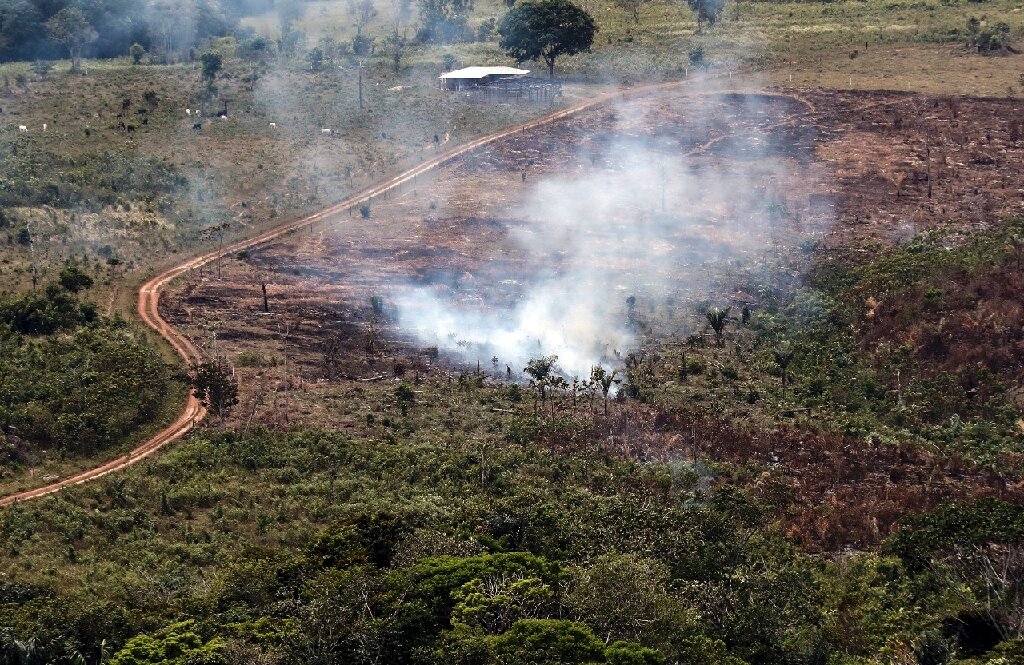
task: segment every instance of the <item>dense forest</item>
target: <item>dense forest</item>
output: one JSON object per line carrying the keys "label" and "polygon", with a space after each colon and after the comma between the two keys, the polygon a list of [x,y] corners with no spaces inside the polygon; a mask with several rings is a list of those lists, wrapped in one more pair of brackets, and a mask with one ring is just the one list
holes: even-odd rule
{"label": "dense forest", "polygon": [[237,28],[239,16],[265,10],[270,4],[259,0],[200,0],[196,2],[116,0],[98,0],[84,3],[41,0],[4,0],[0,5],[0,60],[56,59],[68,56],[66,49],[53,39],[47,24],[66,7],[74,7],[80,10],[95,34],[85,47],[85,55],[103,58],[126,56],[133,44],[140,44],[148,51],[155,50],[164,52],[185,51],[211,37],[222,36]]}

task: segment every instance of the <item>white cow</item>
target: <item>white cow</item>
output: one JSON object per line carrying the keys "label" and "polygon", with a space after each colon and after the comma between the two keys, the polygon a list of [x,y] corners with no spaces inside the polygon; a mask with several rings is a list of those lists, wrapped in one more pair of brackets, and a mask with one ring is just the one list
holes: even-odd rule
{"label": "white cow", "polygon": [[28,130],[27,126],[23,125],[19,125],[19,131],[22,132],[27,132]]}
{"label": "white cow", "polygon": [[323,128],[321,131],[322,134],[329,135],[332,133],[332,130],[328,128]]}
{"label": "white cow", "polygon": [[191,116],[191,109],[187,108],[185,109],[187,117],[188,116]]}
{"label": "white cow", "polygon": [[42,126],[42,130],[45,132],[47,128],[47,124],[45,123],[43,123]]}
{"label": "white cow", "polygon": [[275,122],[270,122],[269,125],[271,129],[276,129],[277,126]]}

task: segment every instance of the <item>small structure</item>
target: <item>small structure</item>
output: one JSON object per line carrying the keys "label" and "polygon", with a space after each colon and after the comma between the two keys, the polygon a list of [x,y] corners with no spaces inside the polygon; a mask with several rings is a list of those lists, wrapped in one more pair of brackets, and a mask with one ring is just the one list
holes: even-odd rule
{"label": "small structure", "polygon": [[525,70],[502,66],[473,66],[442,74],[439,78],[441,86],[447,90],[461,90],[488,85],[500,80],[523,77],[529,74],[529,70]]}

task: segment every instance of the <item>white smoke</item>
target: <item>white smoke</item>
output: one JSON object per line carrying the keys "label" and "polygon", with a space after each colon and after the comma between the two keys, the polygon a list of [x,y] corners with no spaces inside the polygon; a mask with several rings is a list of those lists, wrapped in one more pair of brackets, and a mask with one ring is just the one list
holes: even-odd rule
{"label": "white smoke", "polygon": [[[502,281],[514,280],[525,288],[520,299],[510,306],[495,306],[479,295],[480,288],[462,289],[436,285],[408,285],[396,295],[400,325],[426,344],[457,353],[468,362],[488,364],[493,356],[518,374],[530,359],[557,354],[559,368],[566,377],[588,377],[594,365],[615,366],[640,341],[628,298],[633,295],[641,305],[682,290],[692,293],[709,286],[708,264],[759,252],[767,243],[766,182],[779,182],[786,173],[786,164],[767,153],[769,143],[756,127],[744,128],[740,147],[723,147],[729,157],[741,149],[747,156],[742,159],[706,159],[696,169],[686,154],[694,148],[636,133],[643,120],[641,107],[627,105],[617,110],[618,122],[614,138],[601,149],[580,147],[574,163],[565,164],[557,173],[535,177],[523,205],[511,213],[524,222],[510,231],[523,253],[543,268],[530,275],[511,273],[499,276]],[[697,143],[715,145],[712,134],[701,134],[712,121],[713,108],[689,108],[686,120],[704,140]],[[742,111],[748,118],[764,114],[759,107]]]}

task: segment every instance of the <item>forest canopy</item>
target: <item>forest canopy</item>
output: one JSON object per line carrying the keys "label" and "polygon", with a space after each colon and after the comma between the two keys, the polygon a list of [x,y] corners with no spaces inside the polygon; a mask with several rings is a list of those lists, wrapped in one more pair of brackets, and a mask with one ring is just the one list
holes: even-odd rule
{"label": "forest canopy", "polygon": [[54,39],[47,27],[48,22],[66,8],[73,7],[81,11],[89,25],[96,33],[96,38],[84,50],[84,56],[106,58],[128,55],[132,45],[138,43],[147,50],[164,53],[185,51],[208,38],[225,35],[237,28],[239,17],[257,11],[264,10],[270,5],[262,0],[196,0],[135,2],[131,0],[92,0],[85,2],[34,0],[0,0],[0,61],[62,58],[68,55],[65,48]]}

